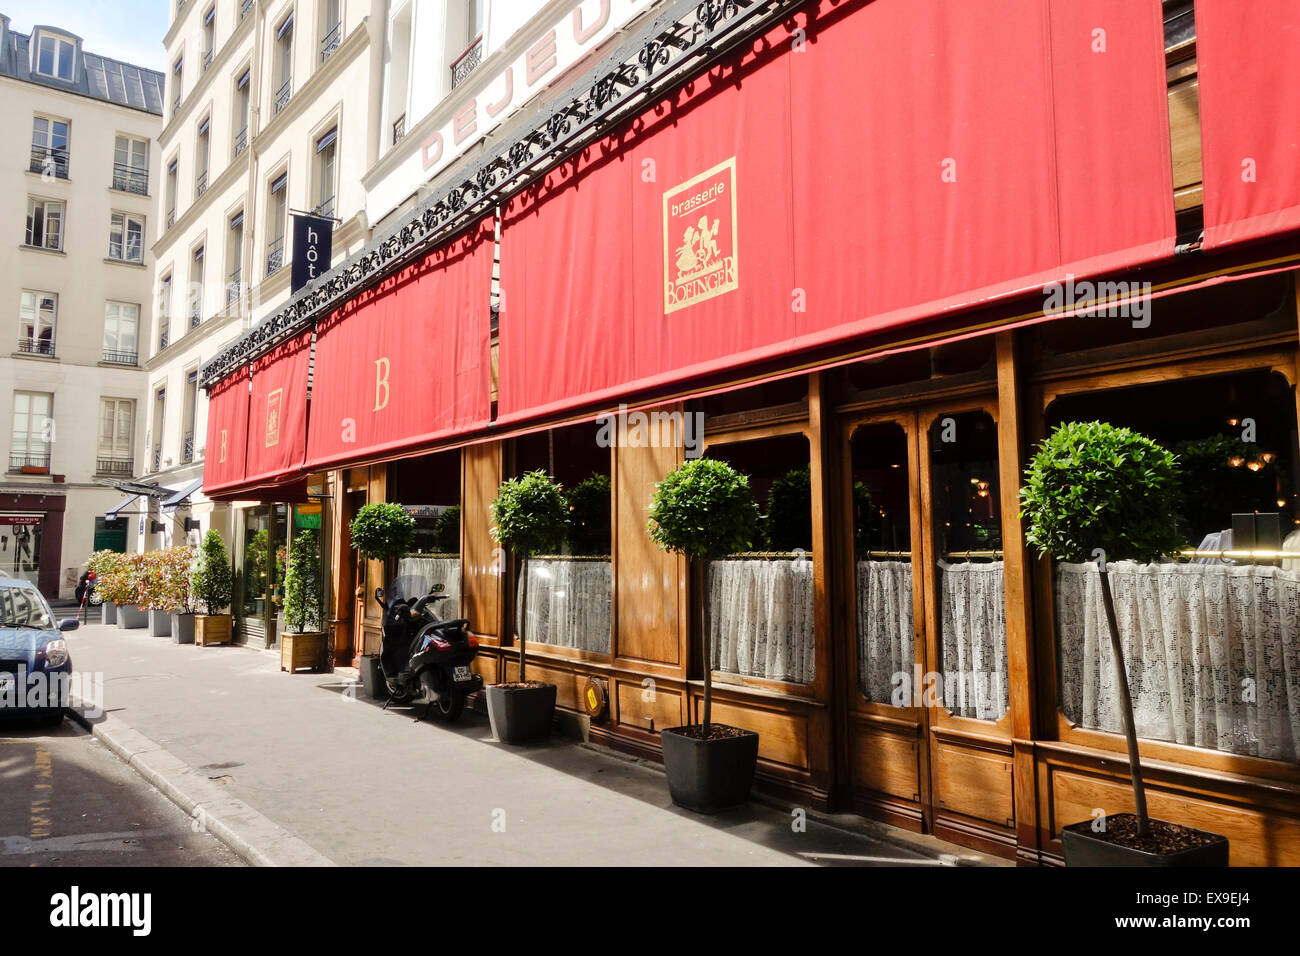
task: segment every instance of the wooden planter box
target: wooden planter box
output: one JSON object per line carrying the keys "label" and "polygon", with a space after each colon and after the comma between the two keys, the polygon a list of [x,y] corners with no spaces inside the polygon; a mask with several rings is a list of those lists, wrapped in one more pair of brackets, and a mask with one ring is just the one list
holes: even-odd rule
{"label": "wooden planter box", "polygon": [[281,670],[293,673],[302,668],[310,668],[314,671],[323,670],[325,663],[325,634],[321,632],[311,632],[295,633],[285,632],[280,635],[281,657]]}
{"label": "wooden planter box", "polygon": [[194,615],[194,643],[199,646],[203,646],[230,643],[232,639],[232,615]]}

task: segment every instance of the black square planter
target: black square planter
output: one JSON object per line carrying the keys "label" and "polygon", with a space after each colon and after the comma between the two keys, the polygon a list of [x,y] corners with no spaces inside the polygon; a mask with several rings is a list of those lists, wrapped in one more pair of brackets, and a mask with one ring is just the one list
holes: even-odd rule
{"label": "black square planter", "polygon": [[[1092,830],[1092,820],[1064,826],[1061,832],[1066,866],[1117,867],[1227,867],[1229,859],[1229,841],[1221,835],[1197,831],[1213,838],[1211,842],[1172,853],[1162,854],[1125,846],[1099,838]],[[1129,817],[1133,814],[1118,814],[1111,818]]]}
{"label": "black square planter", "polygon": [[484,690],[491,729],[500,742],[508,744],[527,744],[546,739],[550,733],[555,707],[557,687],[553,684],[541,684],[534,686],[510,687],[489,684]]}
{"label": "black square planter", "polygon": [[373,700],[387,700],[389,696],[387,686],[380,665],[380,655],[363,655],[360,659],[360,674],[363,690]]}
{"label": "black square planter", "polygon": [[753,731],[737,728],[729,728],[740,732],[736,735],[710,739],[701,739],[684,734],[690,727],[665,728],[661,734],[663,756],[671,798],[676,805],[701,813],[713,813],[743,804],[749,800],[757,761],[759,735]]}

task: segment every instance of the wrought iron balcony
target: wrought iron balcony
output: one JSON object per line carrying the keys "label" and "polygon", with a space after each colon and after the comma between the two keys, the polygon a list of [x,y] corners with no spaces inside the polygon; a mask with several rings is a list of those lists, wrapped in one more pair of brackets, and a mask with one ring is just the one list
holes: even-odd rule
{"label": "wrought iron balcony", "polygon": [[326,34],[321,41],[321,48],[320,59],[323,64],[339,46],[341,37],[341,23],[336,23]]}
{"label": "wrought iron balcony", "polygon": [[178,91],[173,100],[172,114],[174,118],[180,111],[181,99],[181,95]]}
{"label": "wrought iron balcony", "polygon": [[202,54],[202,72],[206,72],[213,62],[214,56],[214,51],[211,48]]}
{"label": "wrought iron balcony", "polygon": [[166,228],[171,228],[175,222],[175,208],[168,210],[166,218]]}
{"label": "wrought iron balcony", "polygon": [[133,462],[131,458],[111,457],[107,458],[97,458],[96,469],[96,474],[107,475],[123,476],[130,477],[133,473]]}
{"label": "wrought iron balcony", "polygon": [[23,337],[18,340],[18,351],[22,353],[40,355],[50,357],[55,355],[54,341],[50,339]]}
{"label": "wrought iron balcony", "polygon": [[165,350],[168,346],[170,341],[168,328],[164,328],[160,331],[158,350],[161,351]]}
{"label": "wrought iron balcony", "polygon": [[248,132],[246,124],[235,136],[233,154],[235,158],[239,157],[246,149],[248,144]]}
{"label": "wrought iron balcony", "polygon": [[11,453],[10,462],[10,472],[38,473],[48,473],[51,461],[49,452],[35,453],[29,451],[25,453]]}
{"label": "wrought iron balcony", "polygon": [[285,78],[275,95],[273,114],[277,114],[283,110],[290,100],[292,92],[292,76]]}
{"label": "wrought iron balcony", "polygon": [[137,363],[138,356],[136,350],[104,349],[102,361],[106,363],[135,366]]}
{"label": "wrought iron balcony", "polygon": [[242,268],[236,268],[229,274],[226,290],[226,304],[228,308],[239,302],[242,292]]}
{"label": "wrought iron balcony", "polygon": [[148,189],[148,168],[140,168],[128,165],[115,163],[113,169],[113,189],[135,193],[141,195],[147,195]]}
{"label": "wrought iron balcony", "polygon": [[474,69],[483,61],[483,39],[480,34],[470,45],[451,65],[452,78],[451,83],[453,88],[463,82]]}
{"label": "wrought iron balcony", "polygon": [[284,242],[283,235],[268,244],[267,261],[267,277],[273,274],[283,267],[284,263]]}
{"label": "wrought iron balcony", "polygon": [[159,471],[161,467],[161,446],[154,446],[152,453],[152,470],[155,472]]}
{"label": "wrought iron balcony", "polygon": [[207,171],[205,170],[196,177],[195,190],[196,199],[204,194],[207,188]]}
{"label": "wrought iron balcony", "polygon": [[242,0],[239,16],[240,21],[242,21],[252,8],[254,4],[254,0]]}
{"label": "wrought iron balcony", "polygon": [[406,129],[406,114],[404,113],[393,123],[392,138],[392,142],[395,146],[405,135]]}
{"label": "wrought iron balcony", "polygon": [[183,443],[182,458],[182,462],[189,463],[194,460],[194,433],[191,431],[185,433]]}
{"label": "wrought iron balcony", "polygon": [[312,209],[312,214],[326,218],[331,218],[334,216],[335,202],[335,196],[330,196]]}
{"label": "wrought iron balcony", "polygon": [[49,148],[38,146],[31,147],[30,172],[67,179],[68,175],[69,154],[67,148]]}
{"label": "wrought iron balcony", "polygon": [[192,307],[189,314],[189,329],[193,329],[198,328],[202,321],[202,318],[200,309],[197,305]]}

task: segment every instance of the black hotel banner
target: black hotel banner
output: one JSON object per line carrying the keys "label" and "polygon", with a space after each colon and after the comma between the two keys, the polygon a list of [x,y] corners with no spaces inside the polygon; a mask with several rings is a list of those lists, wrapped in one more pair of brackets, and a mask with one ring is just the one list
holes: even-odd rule
{"label": "black hotel banner", "polygon": [[293,214],[293,233],[291,289],[294,293],[329,270],[331,261],[333,220],[305,214]]}

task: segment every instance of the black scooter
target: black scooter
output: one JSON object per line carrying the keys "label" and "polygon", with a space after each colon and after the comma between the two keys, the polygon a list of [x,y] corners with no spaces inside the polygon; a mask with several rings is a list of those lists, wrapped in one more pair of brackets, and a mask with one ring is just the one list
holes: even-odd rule
{"label": "black scooter", "polygon": [[468,631],[468,619],[440,620],[432,606],[447,598],[440,583],[427,595],[418,598],[403,598],[395,581],[392,588],[395,593],[386,604],[384,589],[376,588],[375,597],[383,610],[380,665],[389,693],[389,703],[427,704],[440,720],[452,722],[461,715],[467,694],[483,688],[482,677],[471,671],[470,664],[477,653],[477,639]]}

